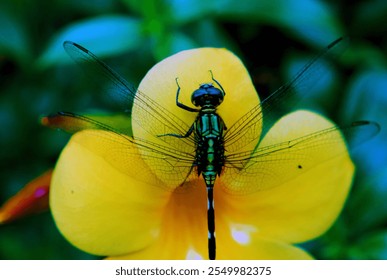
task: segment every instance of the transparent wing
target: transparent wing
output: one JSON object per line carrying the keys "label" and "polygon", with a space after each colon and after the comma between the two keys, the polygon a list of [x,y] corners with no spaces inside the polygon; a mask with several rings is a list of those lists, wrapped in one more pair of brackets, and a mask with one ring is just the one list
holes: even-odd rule
{"label": "transparent wing", "polygon": [[[380,129],[379,125],[375,123],[366,121],[359,121],[345,127],[334,126],[299,138],[288,141],[280,141],[276,144],[259,147],[255,150],[256,151],[226,154],[226,161],[224,171],[220,177],[222,181],[227,182],[226,186],[226,191],[234,194],[246,194],[278,186],[283,183],[303,174],[309,170],[328,160],[352,150],[360,144],[376,135]],[[348,146],[343,143],[343,137],[349,139]]]}
{"label": "transparent wing", "polygon": [[258,104],[243,116],[226,131],[224,138],[226,150],[230,152],[235,152],[241,150],[250,143],[254,141],[258,142],[260,136],[268,130],[281,115],[283,115],[299,101],[296,94],[299,90],[304,93],[303,99],[307,97],[308,93],[318,77],[323,75],[321,65],[318,61],[322,58],[334,52],[340,53],[345,49],[348,39],[339,38],[329,45],[307,64],[302,69],[290,82],[282,86],[259,104]]}
{"label": "transparent wing", "polygon": [[[184,182],[195,176],[195,172],[191,172],[194,161],[194,150],[188,153],[141,139],[137,139],[123,134],[115,128],[88,117],[71,113],[63,112],[43,118],[43,122],[47,127],[58,128],[70,133],[74,133],[81,130],[91,130],[88,132],[96,135],[93,138],[93,151],[97,150],[99,155],[106,159],[112,165],[118,170],[132,177],[144,182],[154,185],[163,187],[171,191],[180,186]],[[162,179],[156,175],[162,175]],[[145,165],[140,163],[145,161]],[[143,168],[147,166],[150,168]]]}
{"label": "transparent wing", "polygon": [[[96,57],[93,53],[81,46],[73,42],[67,41],[62,44],[67,53],[71,56],[74,61],[80,65],[91,79],[99,84],[104,85],[104,93],[108,94],[110,99],[117,104],[130,115],[132,106],[134,101],[145,113],[141,114],[141,118],[133,117],[132,120],[138,122],[141,127],[151,135],[159,140],[164,142],[177,150],[188,152],[192,150],[195,146],[193,135],[189,137],[180,139],[173,137],[159,137],[157,136],[169,133],[183,135],[189,130],[190,126],[146,95],[137,90],[118,74],[107,65]],[[128,134],[127,131],[120,131],[124,134]]]}

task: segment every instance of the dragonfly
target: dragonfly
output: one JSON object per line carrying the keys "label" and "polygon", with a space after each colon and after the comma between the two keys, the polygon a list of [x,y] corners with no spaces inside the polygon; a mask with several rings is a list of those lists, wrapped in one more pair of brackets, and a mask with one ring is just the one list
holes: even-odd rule
{"label": "dragonfly", "polygon": [[[126,114],[151,136],[153,140],[139,138],[132,134],[129,126],[115,126],[114,124],[92,116],[63,111],[44,117],[43,122],[48,126],[73,133],[86,129],[99,130],[110,132],[106,134],[94,134],[101,139],[101,144],[110,144],[113,150],[104,152],[103,156],[117,168],[147,183],[165,188],[171,191],[183,189],[187,182],[202,178],[206,186],[207,196],[208,242],[208,258],[212,260],[216,259],[214,189],[216,181],[220,178],[225,183],[224,190],[234,195],[246,195],[258,191],[273,188],[306,172],[321,163],[344,153],[376,135],[381,130],[377,123],[370,121],[358,121],[342,126],[336,125],[310,133],[289,141],[261,145],[264,133],[268,131],[284,105],[295,104],[302,98],[308,97],[307,89],[301,98],[297,91],[306,89],[315,82],[314,78],[321,69],[319,61],[345,44],[345,39],[339,38],[330,44],[300,70],[291,81],[285,84],[262,101],[258,102],[233,124],[226,124],[217,111],[229,93],[216,78],[216,73],[208,70],[211,81],[203,81],[191,95],[192,105],[187,105],[179,101],[181,89],[178,77],[176,77],[176,106],[190,114],[196,114],[196,119],[189,125],[159,103],[133,86],[90,51],[78,44],[70,41],[63,42],[65,51],[92,76],[96,79],[109,82],[106,95],[122,105]],[[318,159],[310,155],[310,151],[317,149],[324,151],[332,150],[334,154],[322,152]],[[146,161],[151,168],[147,170],[140,169],[136,163],[140,159]],[[285,167],[276,173],[271,172],[271,168],[278,163]],[[349,138],[347,145],[337,145],[343,138]],[[132,113],[132,106],[136,106],[143,114]],[[260,184],[257,178],[268,179],[265,185]],[[256,143],[252,149],[250,143]],[[117,137],[123,141],[117,141]]]}

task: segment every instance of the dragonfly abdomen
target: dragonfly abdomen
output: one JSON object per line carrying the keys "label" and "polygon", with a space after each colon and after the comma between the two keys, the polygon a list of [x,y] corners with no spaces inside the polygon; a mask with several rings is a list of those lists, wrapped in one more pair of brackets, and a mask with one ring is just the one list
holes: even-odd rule
{"label": "dragonfly abdomen", "polygon": [[213,189],[217,175],[219,176],[223,167],[225,158],[224,155],[224,144],[223,137],[225,126],[223,121],[219,115],[215,111],[214,107],[212,111],[207,109],[207,111],[201,111],[198,116],[195,122],[195,136],[197,140],[196,161],[198,175],[202,175],[207,188],[207,209],[208,231],[208,239],[209,259],[215,259],[216,255],[215,226],[215,217],[213,193]]}

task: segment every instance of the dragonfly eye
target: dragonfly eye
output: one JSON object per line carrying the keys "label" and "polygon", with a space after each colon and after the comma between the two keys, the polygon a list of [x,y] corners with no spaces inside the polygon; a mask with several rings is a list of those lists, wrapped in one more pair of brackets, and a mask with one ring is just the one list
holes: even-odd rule
{"label": "dragonfly eye", "polygon": [[197,107],[201,107],[205,105],[211,105],[216,107],[222,103],[225,95],[223,91],[215,87],[212,84],[209,83],[205,84],[201,84],[199,88],[193,92],[191,98],[191,102]]}

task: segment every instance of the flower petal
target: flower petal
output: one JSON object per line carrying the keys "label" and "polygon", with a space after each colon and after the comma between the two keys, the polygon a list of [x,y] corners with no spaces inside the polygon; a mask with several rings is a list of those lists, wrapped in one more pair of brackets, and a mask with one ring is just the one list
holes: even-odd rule
{"label": "flower petal", "polygon": [[186,192],[174,192],[170,198],[168,203],[165,207],[165,211],[163,217],[158,240],[146,249],[121,256],[113,256],[113,258],[146,259],[182,259],[191,258],[195,256],[200,256],[200,258],[206,258],[208,254],[207,243],[207,232],[206,195],[205,186],[202,177],[196,180],[188,182],[184,189]]}
{"label": "flower petal", "polygon": [[[212,83],[214,86],[219,87],[211,78],[210,69],[214,77],[222,86],[226,94],[223,102],[218,108],[218,112],[223,119],[226,125],[231,125],[241,118],[247,111],[259,103],[259,99],[248,73],[241,61],[232,53],[225,49],[207,48],[196,49],[183,51],[165,59],[154,66],[147,74],[142,81],[139,87],[139,91],[148,96],[165,108],[172,114],[178,117],[186,123],[184,134],[194,122],[198,114],[184,110],[176,105],[176,95],[178,88],[176,81],[177,77],[180,88],[180,92],[179,101],[187,106],[195,108],[190,100],[193,92],[198,89],[200,84],[207,83]],[[154,122],[155,116],[149,116],[149,111],[143,111],[145,105],[135,100],[133,107],[132,122],[133,136],[162,144],[166,144],[157,136],[172,133],[180,133],[177,131],[171,131],[165,126],[163,122]],[[154,172],[161,178],[166,175],[155,169]],[[190,149],[184,149],[185,142],[181,140],[181,150],[185,151]],[[148,133],[149,129],[144,128],[144,126],[152,126],[152,134]],[[253,149],[257,143],[252,142],[249,147]],[[255,130],[260,131],[259,124]],[[159,113],[163,114],[165,111]],[[168,125],[167,121],[164,122]]]}
{"label": "flower petal", "polygon": [[[126,253],[144,248],[158,236],[161,216],[169,195],[159,188],[137,181],[118,169],[103,157],[107,151],[114,152],[114,142],[119,143],[126,140],[115,135],[108,135],[115,141],[107,142],[101,142],[102,137],[109,132],[85,130],[74,135],[63,151],[58,162],[53,175],[50,203],[55,222],[62,233],[73,245],[87,252],[98,255],[113,255]],[[143,163],[137,160],[136,164],[141,168]],[[144,164],[143,168],[147,168]]]}
{"label": "flower petal", "polygon": [[[260,239],[256,238],[254,242],[246,246],[234,242],[222,243],[218,242],[217,257],[218,260],[308,260],[313,258],[309,254],[300,248],[289,244],[283,243],[277,241]],[[177,259],[172,250],[165,250],[165,247],[160,241],[153,246],[148,247],[147,249],[130,254],[115,256],[111,256],[107,259],[130,259],[134,260],[149,259],[158,259],[162,260],[169,259]],[[203,255],[192,249],[185,252],[185,259],[196,260],[207,259],[207,254]]]}
{"label": "flower petal", "polygon": [[229,242],[223,242],[219,244],[218,255],[217,259],[231,260],[235,259],[240,260],[308,260],[313,258],[307,252],[298,247],[278,241],[253,237],[251,242],[247,244],[239,243],[235,242],[235,240],[229,240]]}
{"label": "flower petal", "polygon": [[[259,191],[250,195],[238,196],[227,194],[218,188],[215,193],[217,210],[231,226],[235,223],[250,227],[261,237],[279,240],[294,243],[302,242],[317,237],[327,230],[335,220],[342,208],[350,188],[354,172],[354,166],[347,152],[338,153],[338,151],[346,151],[345,143],[340,134],[337,134],[336,144],[329,150],[315,146],[301,154],[310,159],[315,159],[314,167],[297,176],[290,176],[289,180],[277,187]],[[277,122],[268,133],[260,144],[264,146],[268,141],[276,143],[296,139],[300,136],[334,126],[328,120],[314,113],[306,111],[297,111],[286,116]],[[290,172],[285,160],[275,162],[265,167],[264,173],[271,174],[284,174],[284,170]],[[263,186],[272,184],[271,180],[277,180],[276,176],[267,176],[263,179],[257,177],[255,181]],[[287,158],[292,159],[293,154]],[[327,158],[331,160],[320,161]]]}
{"label": "flower petal", "polygon": [[[206,192],[205,185],[201,177],[198,180],[189,182],[190,186],[186,188],[189,192],[180,193],[176,192],[171,196],[164,215],[159,237],[153,244],[142,250],[127,254],[110,256],[109,259],[208,259],[207,218]],[[262,239],[257,232],[245,233],[251,235],[248,241],[244,240],[238,239],[236,230],[243,231],[238,225],[227,223],[229,222],[222,212],[215,209],[216,223],[217,259],[310,259],[311,257],[304,251],[294,246],[273,240]]]}
{"label": "flower petal", "polygon": [[[190,125],[195,121],[197,113],[188,112],[176,106],[176,93],[178,88],[175,80],[177,77],[181,89],[179,101],[190,107],[195,107],[191,102],[191,95],[202,83],[211,83],[215,86],[218,87],[211,78],[210,69],[214,77],[222,86],[226,94],[224,101],[218,108],[218,112],[222,117],[226,124],[233,124],[248,110],[259,103],[259,98],[252,83],[249,75],[246,69],[238,57],[226,49],[208,48],[199,48],[180,52],[163,60],[150,69],[140,84],[139,89],[141,92],[147,95]],[[135,101],[133,112],[133,119],[142,118],[144,113]],[[144,129],[134,122],[133,129],[135,135],[139,137]]]}

